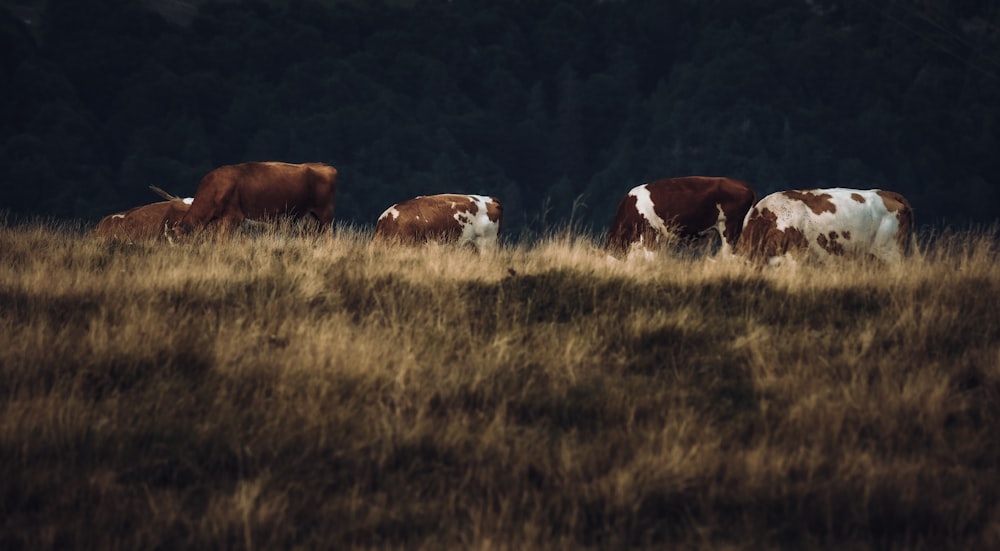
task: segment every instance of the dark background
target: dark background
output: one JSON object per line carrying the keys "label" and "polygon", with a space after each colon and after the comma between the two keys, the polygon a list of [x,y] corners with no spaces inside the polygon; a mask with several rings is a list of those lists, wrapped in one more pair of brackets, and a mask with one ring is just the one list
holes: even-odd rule
{"label": "dark background", "polygon": [[696,174],[733,176],[749,182],[761,196],[780,189],[836,186],[895,189],[911,199],[919,223],[960,227],[995,222],[1000,201],[1000,3],[977,0],[746,0],[497,1],[493,0],[224,2],[108,0],[0,1],[0,209],[13,214],[94,221],[107,213],[158,200],[146,187],[152,183],[184,197],[193,194],[201,175],[216,166],[250,160],[323,161],[339,168],[336,222],[370,226],[387,206],[415,195],[445,192],[492,194],[505,204],[506,230],[525,237],[570,223],[595,233],[605,232],[621,195],[636,184],[660,177]]}

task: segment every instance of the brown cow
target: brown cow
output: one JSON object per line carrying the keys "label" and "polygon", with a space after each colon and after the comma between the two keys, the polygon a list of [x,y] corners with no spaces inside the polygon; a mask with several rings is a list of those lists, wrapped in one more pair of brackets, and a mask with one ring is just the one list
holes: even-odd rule
{"label": "brown cow", "polygon": [[93,230],[93,236],[133,242],[138,241],[154,240],[163,236],[164,227],[174,224],[186,214],[190,207],[192,198],[183,199],[175,198],[170,200],[140,206],[104,217]]}
{"label": "brown cow", "polygon": [[392,206],[379,217],[375,231],[375,239],[383,241],[390,240],[409,243],[420,243],[430,241],[454,241],[460,244],[470,243],[480,251],[493,248],[497,242],[503,213],[501,204],[496,198],[479,195],[442,194],[429,196],[421,196]]}
{"label": "brown cow", "polygon": [[211,171],[203,177],[196,191],[193,203],[185,216],[166,231],[168,238],[181,238],[198,232],[210,225],[220,234],[224,235],[248,219],[258,220],[281,215],[303,218],[310,217],[319,222],[321,228],[328,228],[332,225],[337,177],[337,169],[322,163],[295,164],[276,162],[249,162],[223,166]]}
{"label": "brown cow", "polygon": [[615,256],[625,255],[635,248],[648,251],[658,243],[677,237],[687,240],[704,235],[714,230],[722,239],[720,254],[730,254],[740,235],[744,216],[756,200],[756,193],[746,183],[729,178],[692,176],[657,180],[635,187],[621,201],[607,238],[606,248]]}

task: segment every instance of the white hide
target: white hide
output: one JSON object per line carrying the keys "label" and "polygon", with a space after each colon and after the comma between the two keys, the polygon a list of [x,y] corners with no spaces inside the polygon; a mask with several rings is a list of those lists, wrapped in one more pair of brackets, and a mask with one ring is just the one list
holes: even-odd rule
{"label": "white hide", "polygon": [[390,216],[395,220],[399,218],[399,212],[394,205],[386,210],[379,216],[379,220],[382,220]]}
{"label": "white hide", "polygon": [[468,195],[477,208],[475,215],[466,211],[458,211],[453,215],[462,227],[462,235],[459,239],[460,245],[470,241],[481,251],[493,248],[497,242],[499,230],[499,224],[489,219],[487,212],[487,206],[492,201],[490,197],[478,195]]}
{"label": "white hide", "polygon": [[657,240],[661,236],[665,236],[672,233],[668,228],[666,223],[655,211],[653,202],[647,185],[643,184],[632,189],[628,194],[636,198],[636,209],[638,212],[657,233]]}
{"label": "white hide", "polygon": [[[834,255],[818,244],[818,238],[836,232],[839,237],[836,242],[841,245],[847,255],[861,255],[870,254],[886,262],[893,263],[901,261],[902,253],[897,236],[900,230],[900,223],[896,213],[888,210],[877,190],[863,190],[843,188],[802,190],[813,195],[829,194],[829,200],[836,208],[835,212],[828,211],[817,214],[804,202],[780,192],[769,195],[760,200],[748,213],[744,219],[744,229],[751,218],[766,209],[775,214],[777,229],[782,231],[790,227],[798,229],[808,241],[809,252],[819,258],[828,258]],[[780,257],[767,259],[769,264],[781,263]],[[862,204],[851,196],[856,194],[865,200]]]}

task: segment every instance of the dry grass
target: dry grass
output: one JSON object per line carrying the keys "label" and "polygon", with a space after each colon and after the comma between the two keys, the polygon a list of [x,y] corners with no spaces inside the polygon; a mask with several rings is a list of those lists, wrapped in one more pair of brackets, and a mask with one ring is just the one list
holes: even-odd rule
{"label": "dry grass", "polygon": [[1000,546],[1000,336],[998,248],[995,230],[934,237],[901,267],[854,264],[760,271],[737,263],[685,258],[610,264],[588,239],[565,235],[481,257],[452,247],[374,247],[362,231],[315,238],[274,233],[225,243],[121,245],[90,239],[75,229],[36,224],[0,227],[0,548],[366,548],[559,549],[644,547],[739,548],[995,548]]}

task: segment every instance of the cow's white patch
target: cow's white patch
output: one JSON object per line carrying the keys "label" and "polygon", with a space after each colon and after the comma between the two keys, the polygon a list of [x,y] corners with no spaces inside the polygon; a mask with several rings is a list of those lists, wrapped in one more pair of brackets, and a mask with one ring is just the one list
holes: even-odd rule
{"label": "cow's white patch", "polygon": [[192,197],[182,198],[182,202],[187,205],[192,205],[194,201],[194,198]]}
{"label": "cow's white patch", "polygon": [[[471,242],[481,251],[491,249],[496,246],[499,230],[499,224],[489,219],[487,212],[487,207],[493,201],[490,197],[479,195],[468,195],[469,199],[476,205],[475,214],[469,211],[459,211],[454,214],[454,218],[462,225],[462,234],[459,240],[460,243]],[[452,203],[452,208],[456,208],[456,204]]]}
{"label": "cow's white patch", "polygon": [[718,213],[715,225],[701,232],[699,236],[705,236],[709,234],[713,231],[717,233],[721,241],[721,246],[718,255],[722,258],[728,258],[733,256],[732,248],[729,244],[725,236],[727,218],[721,204],[717,203],[716,208]]}
{"label": "cow's white patch", "polygon": [[116,219],[121,219],[125,218],[125,215],[123,214],[115,214],[111,216],[111,218]]}
{"label": "cow's white patch", "polygon": [[400,212],[396,209],[394,205],[386,210],[379,216],[379,220],[382,220],[389,216],[394,220],[398,219]]}
{"label": "cow's white patch", "polygon": [[666,222],[656,214],[650,192],[645,184],[634,188],[628,194],[636,198],[636,210],[650,225],[656,231],[657,237],[671,233],[668,228]]}

